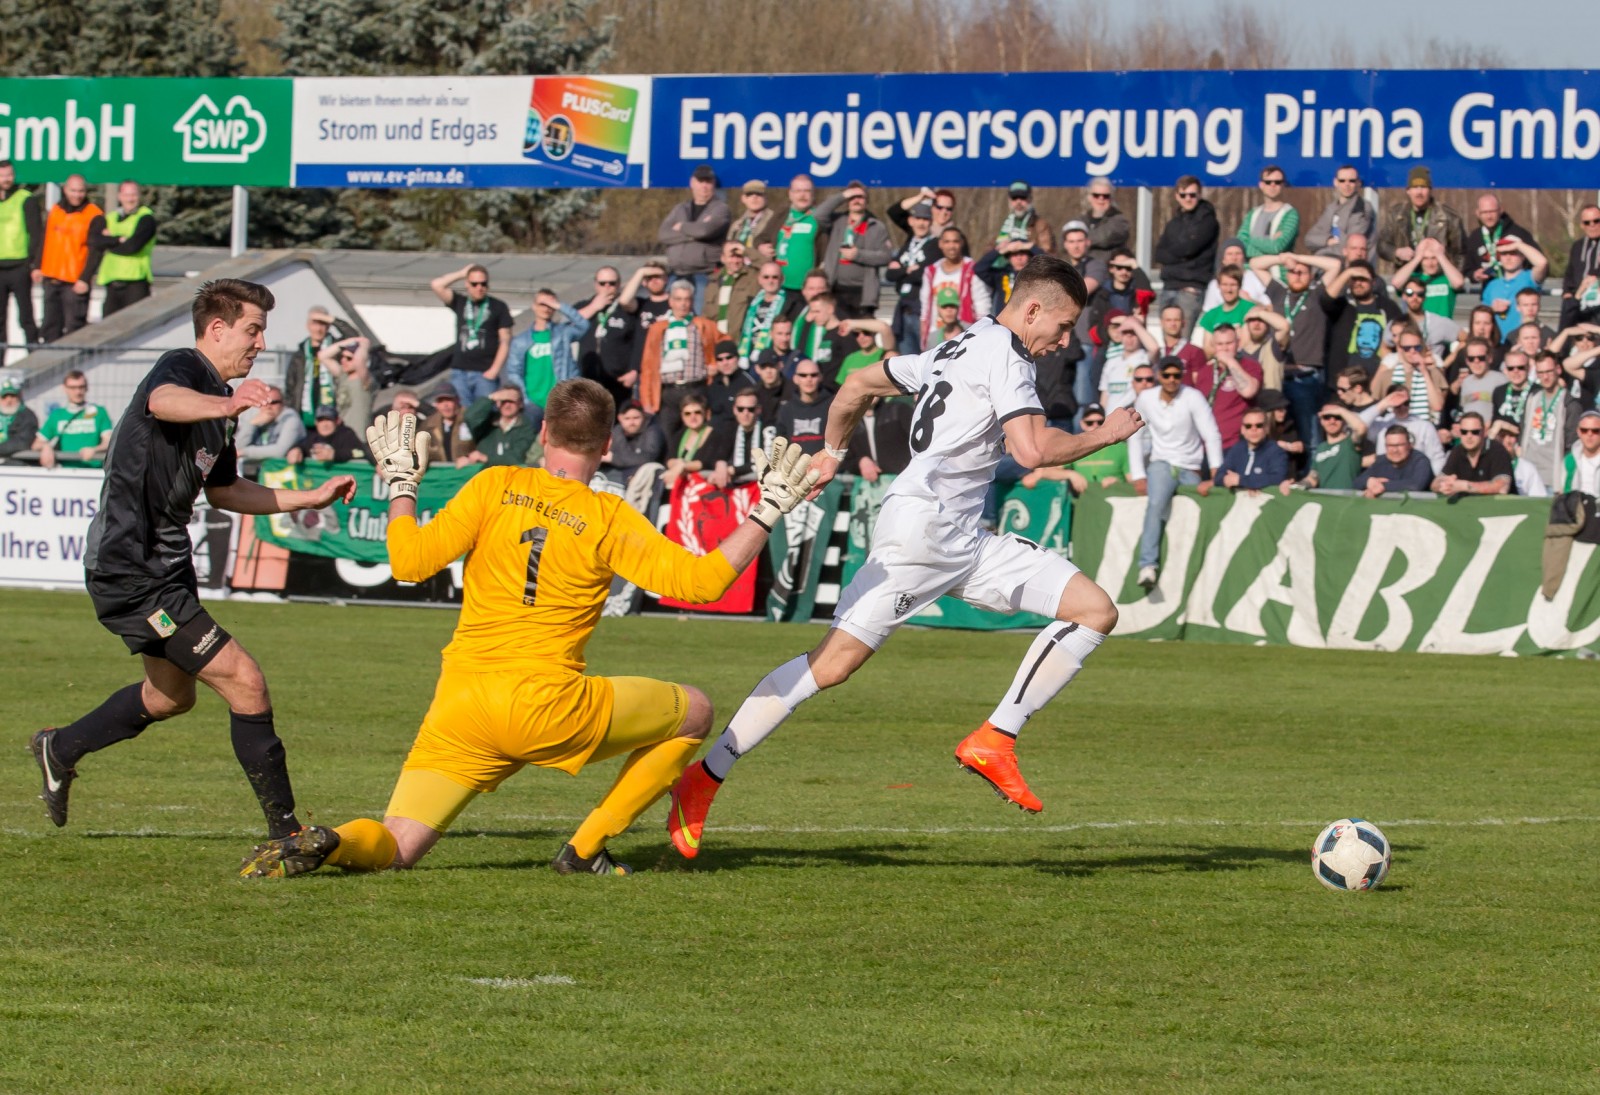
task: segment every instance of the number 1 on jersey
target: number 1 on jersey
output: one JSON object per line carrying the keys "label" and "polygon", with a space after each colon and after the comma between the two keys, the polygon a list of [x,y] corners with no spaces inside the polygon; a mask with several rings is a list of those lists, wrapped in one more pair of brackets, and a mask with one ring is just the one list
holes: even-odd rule
{"label": "number 1 on jersey", "polygon": [[529,553],[523,602],[524,606],[534,606],[536,597],[538,578],[542,554],[548,534],[548,528],[539,527],[523,530],[519,542],[529,544]]}

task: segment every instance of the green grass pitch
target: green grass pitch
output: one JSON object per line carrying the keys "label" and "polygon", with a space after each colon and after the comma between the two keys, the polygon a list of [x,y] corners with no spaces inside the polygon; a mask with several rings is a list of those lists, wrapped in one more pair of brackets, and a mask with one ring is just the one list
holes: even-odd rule
{"label": "green grass pitch", "polygon": [[[613,777],[617,760],[575,778],[530,768],[475,804],[418,871],[365,877],[330,871],[286,882],[242,882],[232,875],[261,819],[230,751],[223,707],[207,693],[193,713],[82,763],[67,830],[46,821],[25,739],[33,728],[76,717],[137,671],[80,595],[3,593],[6,749],[0,750],[0,1092],[881,1092],[1594,1091],[1600,1088],[1597,970],[1595,668],[1588,663],[1112,642],[1022,736],[1022,764],[1046,811],[1027,818],[953,765],[952,746],[987,713],[1026,649],[1028,636],[906,631],[846,687],[816,698],[732,774],[692,867],[670,854],[659,804],[612,848],[642,871],[631,879],[559,878],[545,864]],[[220,603],[214,613],[264,664],[304,816],[328,824],[380,812],[431,691],[451,612]],[[650,674],[700,685],[725,717],[766,669],[815,642],[821,628],[655,618],[603,622],[589,649],[593,672]],[[1371,895],[1331,894],[1312,879],[1306,851],[1322,824],[1352,814],[1377,821],[1396,847],[1388,885]]]}

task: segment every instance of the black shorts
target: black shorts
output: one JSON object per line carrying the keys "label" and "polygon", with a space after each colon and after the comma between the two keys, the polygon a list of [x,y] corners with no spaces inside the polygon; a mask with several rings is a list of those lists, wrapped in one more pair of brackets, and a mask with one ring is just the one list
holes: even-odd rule
{"label": "black shorts", "polygon": [[231,636],[215,622],[199,602],[197,581],[192,567],[178,574],[167,576],[86,574],[86,586],[101,624],[124,641],[132,653],[163,658],[196,677],[227,644]]}

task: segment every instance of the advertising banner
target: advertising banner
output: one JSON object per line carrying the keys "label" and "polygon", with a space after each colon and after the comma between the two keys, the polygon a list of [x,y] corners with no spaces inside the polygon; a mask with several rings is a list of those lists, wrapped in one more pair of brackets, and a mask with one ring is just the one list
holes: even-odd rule
{"label": "advertising banner", "polygon": [[41,78],[0,80],[0,160],[12,160],[22,182],[60,181],[70,173],[82,174],[90,184],[114,183],[131,178],[145,184],[211,186],[288,186],[291,180],[289,160],[293,80],[285,79],[238,79]]}
{"label": "advertising banner", "polygon": [[818,583],[844,488],[844,479],[834,478],[813,501],[801,503],[781,520],[769,539],[767,548],[773,575],[773,583],[767,599],[767,619],[777,622],[810,620],[815,607]]}
{"label": "advertising banner", "polygon": [[1075,562],[1118,601],[1118,636],[1328,648],[1484,654],[1533,654],[1572,650],[1600,642],[1600,562],[1593,544],[1575,543],[1557,594],[1548,601],[1541,592],[1541,558],[1550,502],[1536,499],[1486,498],[1377,500],[1321,493],[1199,496],[1186,489],[1174,499],[1159,584],[1147,594],[1134,583],[1136,555],[1146,501],[1124,486],[1092,491],[1077,501],[1072,537]]}
{"label": "advertising banner", "polygon": [[[672,490],[665,535],[697,556],[707,555],[753,512],[760,500],[760,485],[751,483],[719,489],[697,473],[679,477]],[[665,597],[658,599],[661,607],[699,611],[741,614],[750,613],[754,608],[756,567],[750,566],[743,571],[722,598],[714,602],[696,605]]]}
{"label": "advertising banner", "polygon": [[440,188],[644,187],[650,119],[650,77],[557,76],[465,77],[300,78],[294,81],[293,185],[327,187]]}
{"label": "advertising banner", "polygon": [[[358,483],[354,500],[348,505],[340,501],[325,509],[255,517],[255,533],[260,540],[297,552],[370,564],[387,564],[388,486],[367,463],[327,464],[312,461],[293,465],[280,460],[263,461],[259,482],[272,488],[313,489],[337,475],[352,474]],[[430,468],[420,487],[417,501],[418,521],[423,525],[457,493],[482,466],[460,469],[444,466]]]}
{"label": "advertising banner", "polygon": [[1120,185],[1171,186],[1178,176],[1191,173],[1214,185],[1254,186],[1261,165],[1280,164],[1292,186],[1327,186],[1339,164],[1354,163],[1370,186],[1403,187],[1411,166],[1428,164],[1437,187],[1592,188],[1600,141],[1600,73],[1585,71],[1272,71],[1264,70],[1067,73],[754,76],[663,76],[655,78],[649,179],[654,186],[682,186],[697,163],[709,162],[732,183],[753,177],[782,185],[798,172],[826,187],[856,178],[871,186],[1003,186],[1020,177],[1035,186],[1082,186],[1088,177],[1107,177]]}

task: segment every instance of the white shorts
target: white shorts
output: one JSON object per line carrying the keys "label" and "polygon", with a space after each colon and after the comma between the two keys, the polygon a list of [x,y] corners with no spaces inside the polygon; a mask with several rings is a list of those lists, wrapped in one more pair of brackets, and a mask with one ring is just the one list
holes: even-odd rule
{"label": "white shorts", "polygon": [[1080,570],[1068,560],[1012,533],[996,535],[980,528],[969,530],[947,521],[941,509],[921,501],[890,498],[880,510],[868,559],[841,595],[832,624],[876,650],[902,624],[946,593],[978,608],[1003,613],[1026,611],[1053,618],[1067,585]]}

